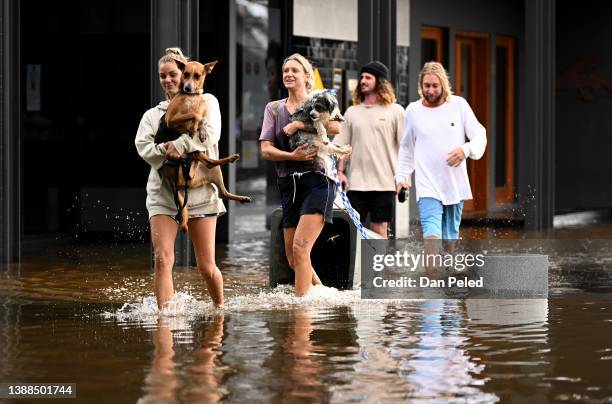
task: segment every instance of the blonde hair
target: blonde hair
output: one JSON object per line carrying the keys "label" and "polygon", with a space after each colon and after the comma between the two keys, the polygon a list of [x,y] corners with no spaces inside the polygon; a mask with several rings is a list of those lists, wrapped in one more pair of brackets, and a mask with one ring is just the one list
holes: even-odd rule
{"label": "blonde hair", "polygon": [[301,64],[303,68],[306,75],[306,89],[308,93],[313,89],[314,85],[314,72],[313,68],[311,64],[305,57],[298,53],[294,53],[283,60],[282,69],[283,70],[286,63],[293,60]]}
{"label": "blonde hair", "polygon": [[176,47],[175,47],[165,49],[165,54],[159,59],[158,66],[160,66],[165,63],[174,62],[181,70],[189,60],[189,58],[185,56],[182,52],[180,48]]}
{"label": "blonde hair", "polygon": [[435,75],[439,80],[441,84],[442,90],[441,96],[446,102],[450,101],[450,96],[452,92],[448,74],[443,65],[437,62],[432,61],[425,63],[419,75],[418,82],[419,80],[418,93],[421,98],[424,98],[422,87],[423,80],[425,75]]}
{"label": "blonde hair", "polygon": [[[376,77],[376,82],[375,91],[382,105],[387,105],[392,104],[396,102],[396,97],[394,89],[391,83],[387,80],[382,78]],[[356,88],[353,90],[352,99],[352,105],[358,105],[364,100],[365,96],[361,91],[361,86],[358,84]]]}

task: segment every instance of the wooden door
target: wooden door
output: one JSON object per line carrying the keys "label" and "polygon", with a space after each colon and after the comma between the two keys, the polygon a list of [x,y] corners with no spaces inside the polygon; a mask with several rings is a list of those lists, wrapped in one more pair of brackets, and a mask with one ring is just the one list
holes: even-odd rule
{"label": "wooden door", "polygon": [[[488,76],[488,35],[479,33],[457,33],[455,40],[455,82],[454,93],[466,99],[472,108],[479,122],[488,130],[489,81]],[[474,213],[478,212],[478,216],[485,216],[488,206],[488,176],[487,151],[481,159],[476,161],[468,159],[467,165],[473,199],[464,203],[464,211]]]}
{"label": "wooden door", "polygon": [[445,58],[443,54],[444,50],[443,29],[439,27],[425,26],[421,26],[421,65],[427,62],[434,61],[441,63],[444,63]]}
{"label": "wooden door", "polygon": [[495,204],[510,204],[514,202],[515,188],[514,144],[515,140],[515,74],[514,51],[515,47],[514,38],[505,36],[497,36],[496,40],[495,71],[496,78],[495,93],[495,179]]}

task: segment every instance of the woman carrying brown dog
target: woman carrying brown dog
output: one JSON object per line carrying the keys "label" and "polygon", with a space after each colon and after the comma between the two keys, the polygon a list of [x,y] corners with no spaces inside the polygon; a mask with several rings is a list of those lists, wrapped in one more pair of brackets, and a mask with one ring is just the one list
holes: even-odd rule
{"label": "woman carrying brown dog", "polygon": [[[305,151],[306,143],[290,152],[288,136],[304,128],[304,123],[299,121],[289,122],[289,115],[293,114],[307,99],[314,82],[313,68],[306,58],[296,53],[285,59],[282,66],[282,74],[283,84],[288,91],[289,98],[268,103],[265,109],[261,134],[259,139],[262,159],[274,161],[277,175],[283,213],[282,224],[284,231],[284,241],[286,254],[289,265],[295,272],[295,296],[302,296],[308,292],[311,286],[322,283],[313,268],[310,258],[311,251],[326,222],[331,223],[333,204],[336,189],[335,183],[326,176],[323,162],[316,158],[316,151]],[[326,128],[329,134],[339,134],[340,125],[336,122],[330,122]]]}
{"label": "woman carrying brown dog", "polygon": [[[166,112],[169,102],[180,90],[181,69],[188,60],[178,48],[168,48],[158,63],[159,79],[167,99],[145,113],[142,117],[135,141],[138,153],[151,167],[147,185],[147,198],[146,203],[151,229],[151,237],[154,250],[154,284],[158,307],[162,310],[173,297],[174,293],[172,274],[174,263],[174,245],[179,225],[174,218],[177,213],[177,209],[170,184],[162,179],[158,170],[167,159],[179,159],[183,154],[195,151],[205,151],[210,158],[218,159],[218,146],[221,130],[221,115],[218,101],[211,93],[202,95],[208,104],[208,115],[202,123],[206,125],[207,139],[202,143],[198,136],[190,137],[186,134],[171,142],[156,144],[154,140],[162,115]],[[189,234],[193,242],[198,268],[206,284],[214,305],[219,306],[223,304],[223,278],[215,262],[215,237],[217,217],[227,212],[213,185],[208,184],[202,187],[190,189],[189,198]]]}

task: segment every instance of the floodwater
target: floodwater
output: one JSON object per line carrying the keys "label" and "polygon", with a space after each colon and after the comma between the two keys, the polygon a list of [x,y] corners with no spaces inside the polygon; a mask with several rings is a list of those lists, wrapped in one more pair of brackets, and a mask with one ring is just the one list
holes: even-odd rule
{"label": "floodwater", "polygon": [[0,271],[0,382],[76,383],[77,402],[95,403],[118,402],[162,403],[187,402],[355,402],[366,403],[409,402],[612,402],[612,297],[606,291],[612,289],[612,259],[600,257],[594,264],[585,257],[567,257],[552,261],[549,299],[375,301],[361,300],[358,292],[318,287],[306,298],[294,299],[290,286],[271,290],[267,285],[269,234],[263,230],[263,220],[246,215],[238,219],[243,232],[235,243],[217,248],[217,259],[225,279],[226,304],[223,310],[214,310],[195,268],[175,269],[176,303],[167,313],[157,313],[153,296],[148,244],[86,245],[55,240],[51,242],[30,241],[26,248],[32,252],[23,263]]}

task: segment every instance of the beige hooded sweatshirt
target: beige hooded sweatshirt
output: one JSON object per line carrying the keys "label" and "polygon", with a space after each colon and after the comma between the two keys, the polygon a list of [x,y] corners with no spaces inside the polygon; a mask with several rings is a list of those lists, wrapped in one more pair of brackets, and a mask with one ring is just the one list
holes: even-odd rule
{"label": "beige hooded sweatshirt", "polygon": [[[171,187],[168,181],[163,181],[158,171],[165,161],[165,147],[161,144],[155,144],[154,140],[161,116],[167,111],[168,101],[162,101],[155,107],[148,110],[142,117],[135,139],[135,143],[138,153],[151,167],[146,188],[147,192],[146,206],[150,217],[161,214],[173,216],[178,214]],[[205,122],[207,135],[206,141],[202,143],[196,135],[193,140],[188,134],[184,134],[172,142],[180,153],[187,153],[195,151],[205,151],[209,157],[216,159],[219,157],[218,144],[221,132],[221,116],[218,100],[211,94],[203,94],[204,99],[208,102],[208,118]],[[189,190],[188,199],[189,216],[191,217],[217,213],[222,214],[226,212],[224,205],[217,193],[215,185],[208,184],[199,188],[193,188]]]}

